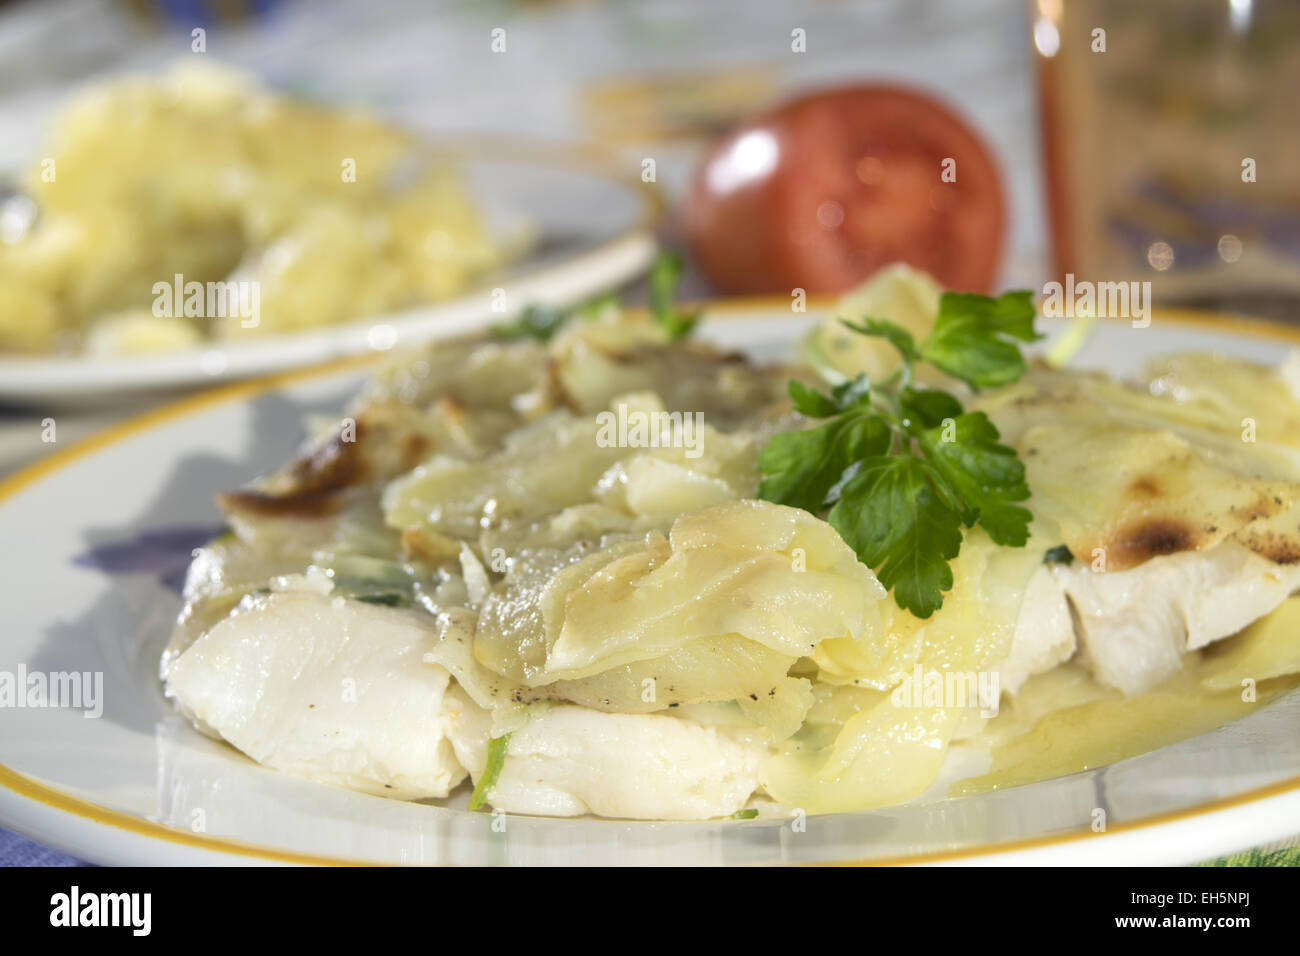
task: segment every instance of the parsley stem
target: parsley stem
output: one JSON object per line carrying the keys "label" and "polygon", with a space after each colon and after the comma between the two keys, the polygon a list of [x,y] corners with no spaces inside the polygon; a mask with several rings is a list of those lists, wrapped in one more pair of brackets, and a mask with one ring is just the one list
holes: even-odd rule
{"label": "parsley stem", "polygon": [[493,738],[488,743],[485,767],[471,795],[468,806],[469,811],[481,809],[490,798],[503,767],[508,750],[510,735],[509,733]]}

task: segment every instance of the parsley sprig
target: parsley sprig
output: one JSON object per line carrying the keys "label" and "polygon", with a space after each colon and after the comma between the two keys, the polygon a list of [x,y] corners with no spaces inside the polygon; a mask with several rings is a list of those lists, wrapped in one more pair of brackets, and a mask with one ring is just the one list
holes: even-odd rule
{"label": "parsley sprig", "polygon": [[954,580],[949,562],[959,554],[963,529],[979,524],[1000,545],[1018,547],[1026,544],[1031,512],[1015,503],[1029,498],[1024,469],[1014,450],[997,442],[1000,434],[984,412],[964,412],[960,401],[949,392],[915,385],[915,367],[922,360],[977,389],[1016,382],[1027,368],[1018,343],[1036,340],[1031,292],[1018,290],[996,298],[950,292],[942,295],[933,331],[919,344],[908,330],[892,322],[872,318],[843,324],[858,333],[887,339],[903,358],[899,369],[882,383],[872,383],[862,374],[823,393],[796,380],[788,384],[796,411],[809,418],[826,420],[817,427],[774,435],[759,457],[761,498],[822,514],[892,593],[899,606],[924,619],[938,609]]}

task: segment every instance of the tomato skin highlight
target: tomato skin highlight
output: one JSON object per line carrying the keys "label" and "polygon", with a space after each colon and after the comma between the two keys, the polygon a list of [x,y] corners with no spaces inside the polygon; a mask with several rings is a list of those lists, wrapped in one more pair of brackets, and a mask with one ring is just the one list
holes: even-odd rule
{"label": "tomato skin highlight", "polygon": [[[697,261],[718,290],[730,293],[836,293],[851,288],[888,263],[900,261],[931,273],[946,288],[987,293],[993,289],[1000,265],[1006,218],[1003,184],[989,149],[966,123],[928,95],[892,86],[856,86],[827,91],[796,99],[728,133],[709,150],[697,171],[685,213],[687,236]],[[945,167],[956,181],[943,180]]]}

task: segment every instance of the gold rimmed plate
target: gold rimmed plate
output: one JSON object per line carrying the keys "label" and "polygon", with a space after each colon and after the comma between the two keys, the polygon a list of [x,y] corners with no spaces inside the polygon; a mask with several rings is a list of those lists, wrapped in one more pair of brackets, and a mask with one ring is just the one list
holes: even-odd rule
{"label": "gold rimmed plate", "polygon": [[[790,821],[765,819],[669,823],[512,817],[502,829],[487,815],[449,806],[401,803],[301,780],[259,766],[226,745],[204,738],[170,710],[157,681],[157,660],[179,605],[176,583],[195,548],[221,523],[212,496],[279,465],[302,438],[304,417],[338,411],[370,371],[365,357],[216,390],[149,414],[30,468],[0,485],[0,534],[7,543],[0,672],[100,674],[99,715],[82,708],[0,707],[0,822],[84,858],[101,863],[309,862],[471,864],[498,863],[683,864],[935,862],[1109,864],[1187,863],[1294,835],[1300,809],[1300,693],[1293,693],[1212,732],[1115,764],[1040,783],[958,798],[933,796],[899,807]],[[1149,329],[1101,321],[1075,362],[1124,376],[1158,354],[1213,350],[1272,364],[1300,342],[1297,331],[1262,323],[1157,312]],[[713,341],[772,361],[785,355],[817,315],[793,315],[784,299],[711,305],[701,333]],[[1106,810],[1106,832],[1093,832],[1094,809]],[[1048,333],[1060,333],[1065,323],[1047,321]]]}

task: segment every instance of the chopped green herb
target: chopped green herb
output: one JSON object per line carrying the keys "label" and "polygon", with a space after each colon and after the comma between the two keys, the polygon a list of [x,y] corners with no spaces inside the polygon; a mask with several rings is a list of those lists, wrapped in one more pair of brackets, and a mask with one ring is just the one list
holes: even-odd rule
{"label": "chopped green herb", "polygon": [[516,321],[494,325],[490,331],[498,338],[508,340],[531,338],[541,342],[548,342],[571,317],[570,311],[542,305],[529,304]]}
{"label": "chopped green herb", "polygon": [[759,811],[755,808],[750,808],[737,811],[731,815],[731,819],[743,820],[756,818],[759,814]]}
{"label": "chopped green herb", "polygon": [[507,755],[510,733],[491,739],[488,744],[485,767],[476,784],[471,795],[468,806],[468,810],[480,810],[489,799],[501,772]]}
{"label": "chopped green herb", "polygon": [[610,311],[616,311],[621,309],[621,299],[616,293],[606,293],[597,296],[580,305],[574,310],[574,314],[579,318],[586,320],[597,318]]}
{"label": "chopped green herb", "polygon": [[649,276],[650,311],[654,320],[666,333],[669,341],[675,342],[689,335],[700,319],[700,311],[686,311],[678,309],[674,304],[675,293],[684,266],[681,256],[669,251],[660,251],[653,264]]}
{"label": "chopped green herb", "polygon": [[919,344],[904,327],[872,318],[843,324],[862,334],[884,338],[901,354],[902,367],[886,381],[872,385],[864,374],[835,386],[827,395],[795,380],[788,386],[796,410],[807,417],[828,420],[815,428],[775,435],[759,455],[760,497],[820,514],[828,509],[827,520],[891,591],[898,605],[925,619],[938,609],[954,580],[949,562],[960,552],[963,527],[982,526],[997,544],[1016,547],[1026,544],[1031,513],[1015,503],[1029,498],[1024,469],[1014,450],[998,443],[999,432],[983,412],[965,412],[958,398],[942,390],[916,387],[913,383],[916,362],[926,361],[975,388],[1014,383],[1026,369],[1018,342],[1034,341],[1034,309],[1028,292],[1010,292],[996,299],[972,294],[944,293],[932,333]]}
{"label": "chopped green herb", "polygon": [[[605,293],[570,309],[538,304],[529,304],[518,319],[493,325],[490,330],[495,337],[508,341],[530,338],[543,343],[548,342],[573,318],[590,320],[598,317],[608,310],[619,308],[621,304],[617,294]],[[663,329],[670,341],[675,342],[689,335],[699,321],[700,311],[680,310],[674,304],[675,293],[683,268],[681,255],[668,251],[660,251],[652,265],[649,276],[650,311],[654,321]]]}
{"label": "chopped green herb", "polygon": [[543,343],[549,342],[571,319],[591,320],[599,317],[607,311],[621,309],[621,301],[615,293],[604,293],[569,309],[537,304],[528,305],[521,316],[516,320],[491,326],[491,332],[495,337],[509,341],[530,338]]}
{"label": "chopped green herb", "polygon": [[1067,545],[1061,545],[1049,549],[1045,554],[1044,563],[1069,565],[1073,562],[1074,557]]}
{"label": "chopped green herb", "polygon": [[391,607],[408,606],[411,602],[411,597],[395,592],[378,593],[353,595],[355,600],[365,603]]}
{"label": "chopped green herb", "polygon": [[324,572],[333,582],[333,594],[368,603],[392,607],[409,607],[414,601],[414,589],[417,572],[415,566],[403,564],[396,561],[360,554],[337,553],[323,551],[315,553],[313,566]]}

